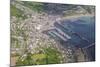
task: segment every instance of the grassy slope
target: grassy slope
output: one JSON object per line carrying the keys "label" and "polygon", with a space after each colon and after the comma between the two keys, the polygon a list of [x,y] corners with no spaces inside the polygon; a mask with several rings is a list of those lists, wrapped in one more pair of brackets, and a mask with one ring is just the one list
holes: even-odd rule
{"label": "grassy slope", "polygon": [[43,11],[43,4],[39,3],[31,2],[27,2],[25,0],[23,5],[27,7],[28,7],[34,11],[39,12]]}
{"label": "grassy slope", "polygon": [[14,5],[11,5],[10,9],[11,9],[10,13],[11,11],[11,16],[16,16],[14,17],[25,19],[27,17],[22,15],[24,15],[24,14],[21,10],[17,9]]}
{"label": "grassy slope", "polygon": [[56,49],[48,48],[44,48],[44,53],[36,54],[29,54],[31,53],[27,54],[28,56],[23,60],[25,61],[21,61],[19,57],[19,59],[17,63],[17,65],[34,65],[47,64],[55,64],[60,63],[61,59],[62,60],[60,52],[59,53]]}

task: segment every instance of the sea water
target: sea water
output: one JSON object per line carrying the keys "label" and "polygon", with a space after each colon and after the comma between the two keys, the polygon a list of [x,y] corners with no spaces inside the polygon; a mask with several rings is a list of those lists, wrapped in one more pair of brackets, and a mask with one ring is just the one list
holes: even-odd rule
{"label": "sea water", "polygon": [[[65,26],[65,28],[70,30],[69,35],[71,36],[71,40],[69,40],[70,43],[74,45],[76,45],[80,47],[85,47],[95,42],[95,17],[94,17],[84,16],[86,17],[81,17],[73,19],[67,20],[63,20],[61,23],[64,28]],[[66,32],[68,33],[67,29]]]}

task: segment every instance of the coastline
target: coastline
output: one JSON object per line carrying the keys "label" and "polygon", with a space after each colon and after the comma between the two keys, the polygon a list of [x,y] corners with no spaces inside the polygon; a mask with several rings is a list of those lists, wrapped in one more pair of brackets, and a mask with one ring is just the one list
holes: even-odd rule
{"label": "coastline", "polygon": [[81,17],[92,17],[96,15],[93,14],[82,14],[78,15],[68,16],[61,18],[61,20],[65,20],[66,18],[66,20],[71,19],[75,19]]}

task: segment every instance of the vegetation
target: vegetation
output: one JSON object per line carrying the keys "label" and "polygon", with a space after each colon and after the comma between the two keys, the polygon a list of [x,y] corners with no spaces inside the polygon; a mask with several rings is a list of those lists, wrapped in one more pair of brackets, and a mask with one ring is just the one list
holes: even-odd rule
{"label": "vegetation", "polygon": [[18,67],[18,65],[38,65],[42,64],[40,65],[45,64],[55,64],[60,63],[61,59],[62,60],[60,52],[59,53],[56,49],[50,48],[44,48],[44,52],[36,54],[34,54],[28,53],[27,56],[23,61],[19,58],[18,62],[16,63]]}
{"label": "vegetation", "polygon": [[33,63],[32,56],[31,58],[31,53],[28,53],[26,58],[23,60],[22,60],[20,56],[17,63],[16,62],[17,66],[22,65],[32,65]]}
{"label": "vegetation", "polygon": [[60,52],[59,53],[56,49],[52,48],[46,48],[45,51],[47,62],[47,64],[53,64],[60,63],[61,59],[62,60]]}
{"label": "vegetation", "polygon": [[10,8],[11,10],[11,16],[15,16],[15,17],[24,19],[27,18],[26,15],[24,15],[23,11],[22,11],[18,9],[13,5],[12,4]]}
{"label": "vegetation", "polygon": [[43,4],[39,3],[29,2],[24,1],[24,4],[23,5],[27,7],[28,7],[34,11],[39,12],[43,11]]}

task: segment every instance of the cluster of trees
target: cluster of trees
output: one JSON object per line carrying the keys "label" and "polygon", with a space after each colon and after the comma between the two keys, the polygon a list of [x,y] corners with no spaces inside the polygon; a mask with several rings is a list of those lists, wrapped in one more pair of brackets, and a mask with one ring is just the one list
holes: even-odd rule
{"label": "cluster of trees", "polygon": [[47,64],[56,64],[61,63],[62,57],[60,52],[53,48],[44,48],[43,51],[45,51],[39,54],[35,54],[27,53],[27,55],[23,61],[19,58],[19,59],[16,64],[17,66],[22,65],[38,65],[42,64],[40,65]]}

